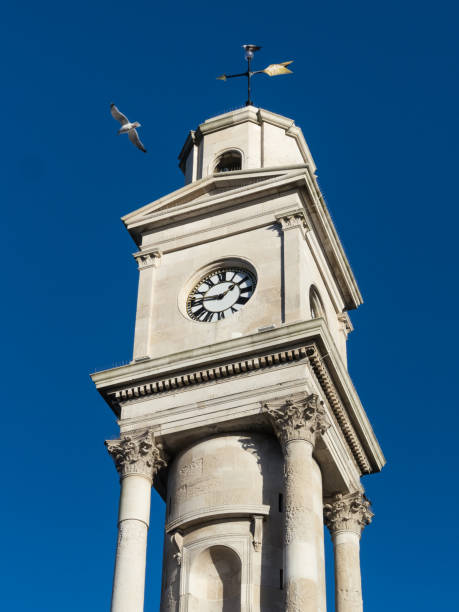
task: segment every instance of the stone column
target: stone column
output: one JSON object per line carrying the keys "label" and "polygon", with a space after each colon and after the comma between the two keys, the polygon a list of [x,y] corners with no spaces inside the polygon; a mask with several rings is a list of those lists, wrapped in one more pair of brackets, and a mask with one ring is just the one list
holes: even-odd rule
{"label": "stone column", "polygon": [[138,361],[149,358],[151,345],[151,326],[153,314],[153,285],[155,270],[159,265],[161,258],[161,252],[156,249],[151,251],[141,251],[133,255],[138,263],[139,277],[137,307],[134,340],[134,360]]}
{"label": "stone column", "polygon": [[306,223],[304,211],[299,209],[278,216],[277,220],[282,229],[283,235],[283,260],[282,273],[283,295],[283,322],[288,323],[304,319],[307,311],[306,304],[307,289],[306,274],[306,264],[304,253],[305,233],[308,229]]}
{"label": "stone column", "polygon": [[286,612],[325,612],[325,603],[324,580],[319,574],[323,565],[321,561],[321,543],[323,543],[323,523],[322,484],[320,470],[312,455],[316,439],[328,429],[330,422],[317,395],[300,393],[278,401],[271,401],[265,404],[265,409],[282,446],[284,457],[285,483],[284,570],[284,587],[286,591]]}
{"label": "stone column", "polygon": [[160,447],[156,445],[151,431],[147,430],[140,434],[124,435],[118,440],[110,440],[105,442],[108,451],[114,460],[117,470],[120,475],[121,487],[118,523],[118,538],[112,596],[111,612],[143,612],[144,599],[147,537],[150,512],[151,486],[156,471],[165,464]]}
{"label": "stone column", "polygon": [[335,570],[335,612],[363,612],[360,564],[359,544],[361,533],[364,527],[372,521],[373,514],[370,510],[370,503],[366,498],[364,494],[359,491],[346,495],[338,493],[334,498],[331,503],[324,506],[324,518],[332,537],[334,548]]}

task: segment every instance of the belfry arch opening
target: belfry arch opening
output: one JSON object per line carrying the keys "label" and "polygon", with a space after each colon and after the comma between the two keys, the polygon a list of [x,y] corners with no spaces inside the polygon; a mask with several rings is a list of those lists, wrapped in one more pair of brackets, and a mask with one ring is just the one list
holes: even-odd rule
{"label": "belfry arch opening", "polygon": [[214,171],[217,173],[226,172],[241,170],[242,166],[242,155],[239,151],[235,150],[229,150],[221,154],[217,159]]}
{"label": "belfry arch opening", "polygon": [[216,545],[208,548],[201,552],[193,562],[190,570],[189,583],[189,601],[188,612],[241,612],[241,560],[235,551],[226,546]]}

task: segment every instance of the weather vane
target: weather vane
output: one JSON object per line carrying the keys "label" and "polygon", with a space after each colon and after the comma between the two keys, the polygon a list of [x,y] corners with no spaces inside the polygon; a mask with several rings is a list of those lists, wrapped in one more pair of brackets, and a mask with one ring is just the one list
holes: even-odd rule
{"label": "weather vane", "polygon": [[291,73],[293,72],[286,67],[293,62],[293,60],[275,64],[271,64],[264,69],[263,70],[251,71],[251,62],[254,56],[254,52],[258,51],[262,47],[251,44],[247,44],[242,46],[245,50],[245,58],[248,64],[248,68],[246,72],[231,75],[223,74],[216,79],[225,81],[230,78],[233,78],[246,76],[248,83],[248,98],[246,102],[246,106],[253,104],[251,97],[251,79],[253,75],[263,73],[269,76],[274,76]]}

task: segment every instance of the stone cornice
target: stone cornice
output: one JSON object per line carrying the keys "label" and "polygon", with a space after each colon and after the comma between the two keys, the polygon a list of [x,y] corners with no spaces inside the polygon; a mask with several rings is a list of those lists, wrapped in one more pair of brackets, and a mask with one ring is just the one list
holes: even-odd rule
{"label": "stone cornice", "polygon": [[374,514],[370,509],[371,503],[362,492],[358,491],[353,493],[345,495],[341,493],[337,493],[331,502],[324,505],[324,521],[331,533],[333,535],[340,531],[352,531],[360,535],[365,526],[371,523]]}
{"label": "stone cornice", "polygon": [[301,393],[277,400],[273,400],[264,404],[264,412],[267,414],[277,436],[283,447],[290,442],[297,440],[302,440],[306,441],[314,446],[318,436],[323,435],[331,425],[331,423],[320,399],[316,394],[311,394]]}
{"label": "stone cornice", "polygon": [[121,478],[131,475],[142,475],[152,480],[158,470],[162,467],[166,465],[166,458],[161,446],[155,442],[155,438],[150,429],[139,433],[127,435],[122,435],[120,439],[112,440],[107,440],[105,444],[109,453],[113,459],[117,470]]}
{"label": "stone cornice", "polygon": [[345,409],[340,399],[335,386],[321,357],[317,346],[309,346],[307,350],[308,358],[315,374],[324,392],[341,429],[362,473],[371,473],[371,467],[365,452],[362,447]]}
{"label": "stone cornice", "polygon": [[177,529],[184,529],[197,522],[201,522],[205,520],[211,520],[259,515],[260,516],[269,516],[270,505],[239,505],[225,505],[199,508],[193,511],[180,516],[173,519],[166,524],[166,532],[168,533]]}
{"label": "stone cornice", "polygon": [[[213,211],[220,209],[229,208],[244,201],[249,201],[259,194],[278,193],[285,182],[288,189],[293,179],[301,180],[307,169],[307,165],[289,166],[270,169],[244,170],[232,172],[230,177],[226,174],[219,174],[198,180],[131,213],[121,218],[135,240],[138,233],[168,224],[177,219],[196,217],[207,213],[209,209]],[[232,181],[234,189],[221,192],[217,188],[222,184],[229,186]],[[239,185],[246,178],[251,184]],[[265,180],[259,181],[251,180],[259,177]]]}
{"label": "stone cornice", "polygon": [[156,380],[146,384],[137,385],[120,390],[111,395],[111,399],[115,404],[141,397],[172,392],[192,386],[208,383],[216,380],[239,376],[253,372],[302,360],[307,358],[307,346],[301,346],[286,350],[282,350],[229,362],[211,365],[207,367],[173,376]]}

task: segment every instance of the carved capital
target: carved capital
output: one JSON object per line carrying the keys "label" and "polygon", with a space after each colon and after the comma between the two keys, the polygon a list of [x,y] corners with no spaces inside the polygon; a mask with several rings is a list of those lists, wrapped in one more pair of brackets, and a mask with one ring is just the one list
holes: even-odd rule
{"label": "carved capital", "polygon": [[276,218],[281,227],[283,231],[294,228],[300,228],[304,232],[309,230],[304,212],[301,210],[298,210],[290,212],[277,216]]}
{"label": "carved capital", "polygon": [[331,424],[321,401],[316,394],[307,395],[305,394],[298,394],[285,399],[272,401],[265,403],[264,410],[269,417],[278,438],[283,446],[292,440],[303,439],[314,445],[318,436],[324,434]]}
{"label": "carved capital", "polygon": [[332,534],[341,531],[353,531],[360,535],[363,528],[371,522],[374,515],[370,508],[371,504],[364,494],[359,491],[346,495],[340,493],[336,494],[331,503],[324,505],[324,521]]}
{"label": "carved capital", "polygon": [[159,265],[162,254],[159,250],[153,250],[145,252],[140,251],[133,254],[133,256],[136,260],[138,265],[138,269],[141,270],[150,267],[158,267]]}
{"label": "carved capital", "polygon": [[140,434],[124,435],[119,439],[115,440],[106,440],[105,444],[109,453],[113,459],[117,470],[122,478],[129,475],[136,474],[144,475],[151,479],[162,466],[166,465],[166,459],[161,445],[155,443],[154,436],[150,430],[146,430]]}
{"label": "carved capital", "polygon": [[345,333],[346,337],[354,329],[348,314],[345,312],[341,313],[339,313],[337,317],[340,325],[340,329]]}

